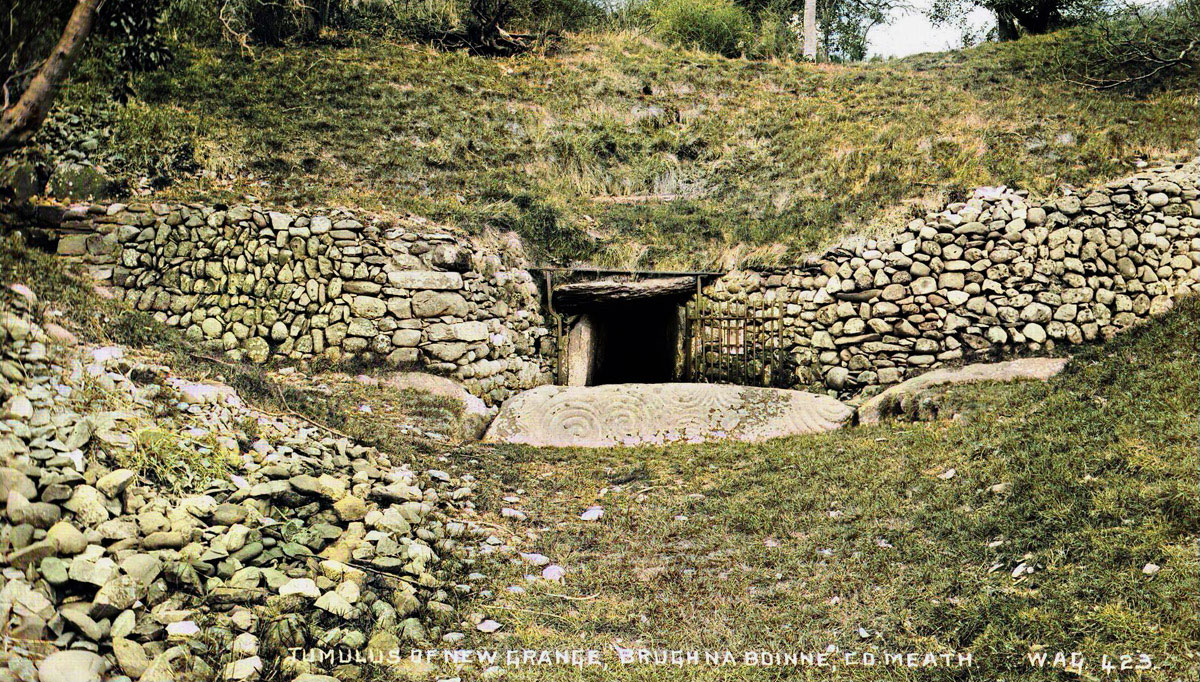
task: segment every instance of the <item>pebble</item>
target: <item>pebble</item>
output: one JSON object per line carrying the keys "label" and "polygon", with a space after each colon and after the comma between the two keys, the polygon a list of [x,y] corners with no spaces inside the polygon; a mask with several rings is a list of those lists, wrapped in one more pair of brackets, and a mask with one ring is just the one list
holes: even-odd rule
{"label": "pebble", "polygon": [[502,626],[499,622],[489,619],[485,619],[476,625],[477,630],[484,633],[493,633],[499,630]]}

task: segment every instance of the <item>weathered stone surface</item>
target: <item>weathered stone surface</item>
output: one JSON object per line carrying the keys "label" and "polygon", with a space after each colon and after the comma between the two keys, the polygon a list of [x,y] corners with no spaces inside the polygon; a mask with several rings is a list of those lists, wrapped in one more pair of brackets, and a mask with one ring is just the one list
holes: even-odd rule
{"label": "weathered stone surface", "polygon": [[[0,439],[9,467],[0,467],[0,483],[7,493],[0,525],[7,565],[0,586],[0,608],[8,636],[70,650],[53,653],[37,665],[15,657],[5,668],[20,682],[84,682],[103,679],[167,682],[190,679],[255,680],[264,674],[257,633],[264,633],[263,654],[277,661],[288,648],[323,640],[360,651],[370,632],[397,631],[410,638],[439,637],[451,590],[471,589],[453,582],[479,540],[470,516],[473,478],[438,470],[418,472],[347,436],[319,430],[293,415],[267,413],[241,402],[225,385],[189,383],[137,352],[128,357],[117,347],[47,353],[38,321],[46,313],[27,305],[14,312],[11,297],[22,289],[0,287],[0,380],[6,397]],[[184,459],[223,457],[230,471],[216,479],[205,478],[180,492],[122,467],[118,451],[143,443],[152,457],[159,447],[177,448]],[[268,229],[266,215],[241,210],[239,230]],[[397,425],[422,437],[446,439],[446,429]],[[349,620],[338,625],[312,619],[313,608]],[[303,218],[287,227],[291,236],[307,228]],[[145,438],[150,434],[176,437],[165,444]],[[378,584],[352,562],[389,581]],[[482,409],[481,400],[463,399]]]}
{"label": "weathered stone surface", "polygon": [[419,318],[426,318],[444,316],[460,317],[466,315],[468,308],[465,299],[459,294],[451,292],[427,291],[419,291],[412,297],[412,306],[413,314]]}
{"label": "weathered stone surface", "polygon": [[461,405],[460,425],[457,430],[463,438],[471,440],[480,439],[494,415],[494,409],[489,409],[482,400],[466,391],[460,384],[444,377],[418,372],[399,372],[388,375],[381,380],[384,385],[399,390],[410,390],[451,399]]}
{"label": "weathered stone surface", "polygon": [[[883,239],[855,237],[783,275],[736,271],[714,280],[704,287],[705,307],[737,317],[783,315],[784,339],[780,345],[795,365],[796,384],[820,383],[844,396],[873,392],[915,374],[977,358],[1026,352],[1046,353],[1067,345],[1100,340],[1169,309],[1177,296],[1200,291],[1200,224],[1171,192],[1197,196],[1198,161],[1186,165],[1156,168],[1092,191],[1038,200],[1004,188],[982,188],[964,201],[951,203]],[[586,355],[566,358],[570,377],[586,374]],[[569,340],[584,334],[587,315],[569,331]]]}
{"label": "weathered stone surface", "polygon": [[93,165],[72,162],[68,162],[57,165],[46,186],[46,192],[48,196],[63,199],[76,199],[101,198],[109,195],[113,186],[112,181]]}
{"label": "weathered stone surface", "polygon": [[[1004,188],[983,188],[961,201],[940,206],[884,238],[856,237],[792,269],[769,272],[733,272],[704,282],[703,298],[736,314],[782,316],[778,354],[786,357],[787,380],[795,385],[819,384],[848,397],[920,372],[988,355],[1051,351],[1065,345],[1100,340],[1166,310],[1177,296],[1200,288],[1200,209],[1194,164],[1149,169],[1105,187],[1039,199]],[[544,293],[515,250],[487,248],[460,235],[436,233],[426,221],[370,222],[337,210],[324,215],[290,215],[242,205],[223,208],[175,205],[148,207],[113,204],[72,207],[58,247],[110,273],[113,288],[127,303],[185,331],[187,338],[234,360],[266,361],[272,356],[422,365],[451,376],[489,404],[552,379],[560,349],[543,316]],[[587,367],[566,357],[570,383],[586,383]],[[587,335],[566,329],[568,340]]]}
{"label": "weathered stone surface", "polygon": [[[181,205],[142,206],[111,204],[72,207],[58,246],[64,255],[83,256],[100,271],[111,270],[111,286],[126,303],[182,330],[188,339],[235,361],[267,362],[273,358],[384,361],[396,366],[422,363],[450,373],[472,393],[490,404],[550,379],[553,346],[540,308],[541,292],[530,272],[522,269],[520,250],[493,249],[419,219],[365,223],[338,209],[327,215],[288,214],[245,205],[222,208]],[[489,345],[472,355],[464,344]]]}
{"label": "weathered stone surface", "polygon": [[1027,358],[988,364],[974,364],[961,367],[935,370],[913,378],[892,387],[863,403],[858,410],[858,422],[867,425],[877,423],[887,416],[903,413],[906,403],[910,403],[934,388],[956,384],[989,381],[1005,382],[1019,380],[1047,380],[1060,372],[1068,362],[1068,358]]}
{"label": "weathered stone surface", "polygon": [[462,288],[463,282],[461,275],[456,272],[426,271],[413,270],[388,272],[388,280],[391,285],[398,288],[420,290],[457,290]]}
{"label": "weathered stone surface", "polygon": [[38,674],[39,682],[100,682],[103,673],[107,670],[108,666],[104,658],[92,652],[81,650],[68,650],[52,653],[40,662],[38,666]]}
{"label": "weathered stone surface", "polygon": [[844,426],[853,415],[853,409],[830,397],[797,391],[710,384],[620,384],[588,387],[542,386],[508,399],[485,436],[485,441],[561,447],[603,447],[679,441],[698,442],[717,440],[760,441],[783,436],[832,430]]}

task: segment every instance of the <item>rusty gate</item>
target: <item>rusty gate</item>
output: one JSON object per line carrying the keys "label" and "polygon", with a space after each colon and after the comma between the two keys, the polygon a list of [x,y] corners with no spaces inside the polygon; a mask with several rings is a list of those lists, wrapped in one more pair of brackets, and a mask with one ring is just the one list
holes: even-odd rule
{"label": "rusty gate", "polygon": [[698,297],[686,305],[683,341],[683,377],[685,381],[707,383],[726,383],[770,387],[787,386],[786,357],[783,347],[783,316],[780,306],[754,308],[738,303],[717,303],[703,297]]}

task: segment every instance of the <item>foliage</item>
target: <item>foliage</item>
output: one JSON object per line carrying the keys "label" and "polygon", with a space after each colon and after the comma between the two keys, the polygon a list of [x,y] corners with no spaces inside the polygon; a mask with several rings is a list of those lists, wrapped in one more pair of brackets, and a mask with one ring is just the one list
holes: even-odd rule
{"label": "foliage", "polygon": [[1108,0],[933,0],[928,11],[930,19],[936,24],[955,24],[974,7],[981,7],[993,13],[997,21],[997,37],[1003,41],[1014,40],[1023,34],[1040,35],[1064,28],[1094,21],[1099,17]]}
{"label": "foliage", "polygon": [[1200,76],[1200,38],[1195,34],[1200,22],[1200,0],[1174,0],[1165,6],[1144,8],[1136,5],[1121,7],[1106,19],[1080,29],[1081,40],[1077,49],[1059,51],[1057,60],[1069,79],[1102,89],[1112,88],[1142,92],[1159,88],[1175,79],[1197,81]]}
{"label": "foliage", "polygon": [[651,0],[646,8],[652,28],[657,35],[668,41],[685,47],[701,49],[728,57],[736,57],[742,53],[751,34],[753,21],[749,12],[731,0]]}
{"label": "foliage", "polygon": [[[816,6],[819,31],[819,53],[826,59],[836,62],[850,62],[865,59],[867,52],[867,34],[872,28],[886,23],[892,13],[905,5],[904,0],[817,0]],[[740,4],[756,14],[758,18],[758,42],[776,45],[776,49],[758,51],[792,56],[800,47],[804,0],[737,0]],[[787,39],[791,41],[791,49],[780,51]]]}
{"label": "foliage", "polygon": [[169,0],[166,25],[177,36],[194,36],[202,43],[212,44],[220,40],[230,42],[248,52],[257,46],[312,42],[326,29],[336,32],[352,31],[365,36],[399,35],[444,46],[460,46],[459,42],[447,40],[470,33],[477,39],[497,28],[543,34],[580,29],[594,23],[603,13],[591,0],[357,0],[318,0],[217,0]]}
{"label": "foliage", "polygon": [[606,12],[595,0],[524,0],[519,4],[514,26],[519,30],[537,33],[557,33],[582,30],[596,25],[605,18]]}
{"label": "foliage", "polygon": [[341,0],[219,0],[217,15],[228,38],[245,47],[251,43],[267,45],[279,45],[291,40],[310,41],[318,37],[323,27],[334,22],[343,16]]}
{"label": "foliage", "polygon": [[3,86],[3,109],[16,101],[28,80],[59,38],[66,20],[75,4],[74,0],[13,0],[6,10],[0,12],[0,82]]}
{"label": "foliage", "polygon": [[[14,0],[9,9],[0,14],[0,80],[4,85],[4,106],[14,102],[60,36],[67,19],[76,2],[72,0]],[[93,32],[101,44],[99,49],[110,51],[111,68],[140,71],[160,67],[170,59],[170,52],[159,32],[165,0],[110,0],[101,4]]]}
{"label": "foliage", "polygon": [[162,21],[167,0],[107,0],[96,25],[96,37],[107,40],[117,51],[116,67],[124,71],[143,71],[161,67],[171,59],[171,53],[159,30]]}
{"label": "foliage", "polygon": [[381,30],[420,40],[430,40],[439,38],[463,26],[462,7],[460,0],[375,0],[361,3],[351,19],[351,26],[358,30]]}
{"label": "foliage", "polygon": [[118,465],[136,471],[139,476],[164,489],[173,491],[177,494],[202,490],[213,481],[226,479],[231,466],[235,461],[236,448],[229,448],[211,433],[200,437],[181,434],[148,424],[137,427],[133,437],[134,447],[130,452],[117,451]]}
{"label": "foliage", "polygon": [[821,30],[822,51],[832,62],[859,61],[866,57],[868,48],[867,36],[870,30],[887,22],[892,13],[906,5],[905,0],[817,0],[818,24]]}
{"label": "foliage", "polygon": [[802,27],[799,14],[783,15],[771,9],[759,11],[756,17],[754,29],[745,49],[745,56],[752,59],[799,59],[802,55]]}

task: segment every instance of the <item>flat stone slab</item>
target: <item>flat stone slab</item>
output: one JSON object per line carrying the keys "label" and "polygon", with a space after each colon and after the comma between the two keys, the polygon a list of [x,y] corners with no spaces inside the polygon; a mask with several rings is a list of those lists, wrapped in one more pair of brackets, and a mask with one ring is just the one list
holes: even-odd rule
{"label": "flat stone slab", "polygon": [[619,384],[580,387],[542,386],[521,393],[506,401],[485,435],[484,441],[559,447],[609,447],[629,445],[728,440],[755,442],[784,436],[829,431],[845,426],[853,417],[855,410],[832,397],[791,390],[726,385],[674,383],[670,384]]}
{"label": "flat stone slab", "polygon": [[907,414],[916,410],[918,402],[933,389],[950,385],[985,381],[1046,380],[1056,375],[1066,366],[1070,358],[1024,358],[1004,362],[975,364],[954,368],[938,369],[912,378],[891,387],[865,402],[858,409],[859,424],[874,424],[889,416]]}

